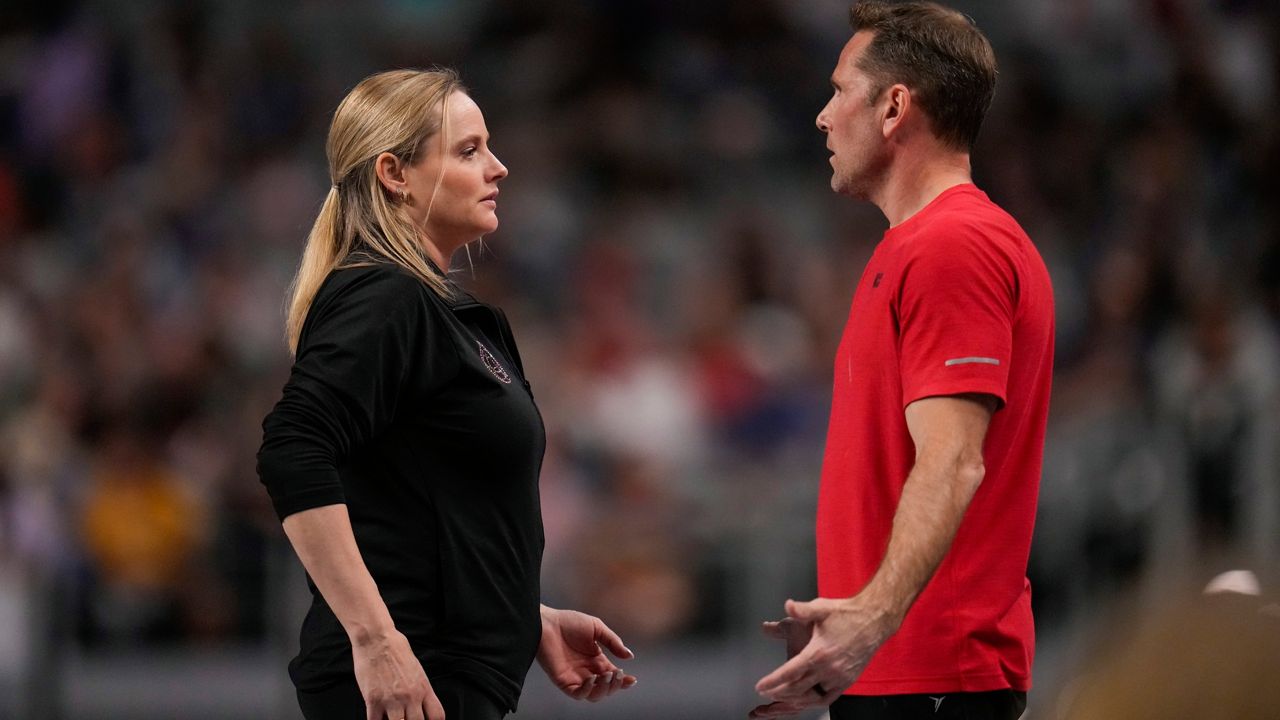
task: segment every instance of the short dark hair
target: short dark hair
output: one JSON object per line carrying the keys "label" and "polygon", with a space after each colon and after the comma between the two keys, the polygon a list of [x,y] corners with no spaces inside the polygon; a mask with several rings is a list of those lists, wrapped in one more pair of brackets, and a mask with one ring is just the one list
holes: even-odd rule
{"label": "short dark hair", "polygon": [[888,2],[881,0],[868,0],[854,4],[850,12],[850,22],[854,32],[867,31],[875,35],[857,66],[874,78],[873,101],[888,86],[899,82],[911,89],[916,100],[931,120],[935,135],[954,148],[967,151],[972,149],[994,94],[997,70],[994,53],[987,39],[967,15],[931,2]]}

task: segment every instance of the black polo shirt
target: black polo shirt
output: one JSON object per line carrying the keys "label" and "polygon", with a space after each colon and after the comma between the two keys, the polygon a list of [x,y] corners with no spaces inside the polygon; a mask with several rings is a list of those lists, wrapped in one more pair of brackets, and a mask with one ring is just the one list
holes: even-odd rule
{"label": "black polo shirt", "polygon": [[[430,678],[465,676],[487,689],[513,711],[540,640],[539,577],[543,540],[538,481],[545,444],[544,428],[523,371],[511,331],[503,313],[459,290],[454,300],[445,299],[400,267],[385,263],[333,271],[320,288],[303,327],[294,365],[280,401],[266,418],[257,468],[279,516],[333,503],[346,503],[358,547],[399,631],[407,637]],[[302,628],[300,654],[290,663],[290,675],[299,690],[318,690],[353,676],[352,653],[346,633],[309,578],[313,602]]]}

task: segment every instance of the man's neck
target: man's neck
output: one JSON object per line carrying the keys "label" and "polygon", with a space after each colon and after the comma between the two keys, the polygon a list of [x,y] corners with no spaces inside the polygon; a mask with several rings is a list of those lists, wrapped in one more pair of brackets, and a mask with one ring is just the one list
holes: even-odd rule
{"label": "man's neck", "polygon": [[880,208],[889,221],[891,227],[896,227],[922,209],[950,187],[972,182],[968,153],[948,153],[943,155],[933,154],[916,158],[902,158],[890,172],[879,192],[869,199]]}

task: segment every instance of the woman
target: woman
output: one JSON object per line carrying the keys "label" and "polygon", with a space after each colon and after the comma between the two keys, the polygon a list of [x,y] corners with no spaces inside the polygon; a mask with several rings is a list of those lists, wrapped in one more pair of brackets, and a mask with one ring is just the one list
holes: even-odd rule
{"label": "woman", "polygon": [[289,665],[307,719],[464,720],[498,718],[515,709],[525,675],[535,655],[554,683],[573,698],[597,700],[635,683],[603,654],[601,645],[620,658],[632,657],[619,638],[595,617],[539,605],[539,570],[543,541],[537,482],[546,437],[505,315],[456,288],[443,273],[456,249],[496,229],[497,185],[508,173],[490,150],[484,118],[453,72],[401,70],[376,74],[359,83],[337,107],[326,146],[332,185],[310,235],[292,291],[287,327],[295,362],[281,399],[265,421],[258,468],[288,537],[308,573],[314,601],[302,627],[300,653]]}

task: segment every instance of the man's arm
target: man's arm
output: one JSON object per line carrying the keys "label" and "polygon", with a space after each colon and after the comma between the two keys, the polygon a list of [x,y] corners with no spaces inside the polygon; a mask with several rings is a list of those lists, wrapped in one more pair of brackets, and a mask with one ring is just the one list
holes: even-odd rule
{"label": "man's arm", "polygon": [[916,448],[915,464],[903,488],[886,554],[875,576],[859,594],[868,608],[875,608],[893,620],[895,630],[948,551],[966,511],[984,476],[983,444],[990,419],[996,408],[996,399],[988,394],[926,398],[909,404],[905,412],[907,426]]}
{"label": "man's arm", "polygon": [[793,713],[801,707],[832,703],[859,675],[879,646],[898,629],[908,610],[947,553],[965,513],[984,476],[982,449],[990,419],[997,407],[997,399],[987,394],[923,398],[910,404],[905,411],[907,426],[916,447],[916,461],[903,487],[884,560],[871,580],[857,595],[846,599],[819,599],[805,603],[787,600],[787,615],[812,625],[812,638],[803,651],[757,683],[757,692],[775,702],[775,712],[762,705],[752,716],[767,717]]}

